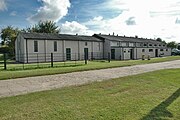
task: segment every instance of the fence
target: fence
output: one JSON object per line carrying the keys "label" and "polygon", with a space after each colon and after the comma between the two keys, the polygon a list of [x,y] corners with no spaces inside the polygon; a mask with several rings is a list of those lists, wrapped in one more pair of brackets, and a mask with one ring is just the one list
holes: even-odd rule
{"label": "fence", "polygon": [[[64,53],[66,54],[60,53],[37,53],[21,54],[17,54],[16,53],[15,58],[10,56],[7,54],[0,54],[0,70],[16,70],[23,69],[21,70],[28,69],[47,68],[50,67],[57,67],[74,66],[78,66],[86,64],[88,64],[88,60],[92,60],[90,61],[97,60],[104,60],[103,58],[103,54],[99,52],[99,53],[92,52],[90,53],[87,52],[82,54],[80,53]],[[110,58],[109,61],[110,63]]]}

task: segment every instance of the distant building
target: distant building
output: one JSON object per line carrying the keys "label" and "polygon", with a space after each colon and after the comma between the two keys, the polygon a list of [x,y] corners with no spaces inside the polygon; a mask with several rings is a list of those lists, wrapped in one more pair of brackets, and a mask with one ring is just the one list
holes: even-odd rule
{"label": "distant building", "polygon": [[171,49],[167,48],[166,44],[150,39],[139,38],[114,35],[109,35],[95,34],[91,36],[71,35],[63,34],[40,33],[20,33],[17,38],[15,42],[16,60],[18,62],[28,63],[33,62],[46,62],[51,60],[51,54],[52,52],[54,57],[54,61],[78,60],[83,60],[86,52],[88,59],[106,59],[108,58],[108,54],[110,53],[111,59],[118,60],[141,59],[143,54],[144,55],[146,56],[150,55],[150,57],[169,56],[171,55]]}
{"label": "distant building", "polygon": [[172,55],[171,54],[171,49],[169,48],[167,48],[166,44],[165,44],[161,42],[155,41],[157,40],[147,39],[135,37],[118,36],[112,35],[102,35],[96,34],[92,36],[99,38],[104,41],[104,54],[106,59],[107,57],[108,52],[112,53],[111,54],[111,59],[120,60],[138,59],[141,59],[143,54],[144,55],[147,57],[149,54],[150,56],[151,57],[168,56]]}

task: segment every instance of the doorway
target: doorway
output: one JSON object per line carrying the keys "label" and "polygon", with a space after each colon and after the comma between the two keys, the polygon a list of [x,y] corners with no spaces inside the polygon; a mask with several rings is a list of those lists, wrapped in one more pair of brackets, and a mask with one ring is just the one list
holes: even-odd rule
{"label": "doorway", "polygon": [[66,48],[66,60],[71,60],[71,48]]}
{"label": "doorway", "polygon": [[114,61],[115,57],[115,49],[111,49],[111,59],[113,59]]}
{"label": "doorway", "polygon": [[88,55],[89,57],[88,52],[88,48],[84,48],[84,59],[88,59],[87,60],[89,59]]}
{"label": "doorway", "polygon": [[158,57],[158,49],[156,49],[155,52],[155,57]]}
{"label": "doorway", "polygon": [[130,58],[131,60],[134,59],[133,54],[133,49],[130,49]]}

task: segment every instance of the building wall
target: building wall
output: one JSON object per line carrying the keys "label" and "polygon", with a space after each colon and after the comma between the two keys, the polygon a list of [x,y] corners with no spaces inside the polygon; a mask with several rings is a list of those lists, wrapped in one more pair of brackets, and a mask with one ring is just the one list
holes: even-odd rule
{"label": "building wall", "polygon": [[92,42],[92,50],[93,50],[91,54],[92,54],[92,59],[103,59],[103,42]]}
{"label": "building wall", "polygon": [[112,52],[111,51],[111,44],[109,40],[105,40],[104,45],[104,59],[108,59],[108,53]]}
{"label": "building wall", "polygon": [[[131,59],[131,48],[133,54],[132,59],[141,59],[143,54],[144,56],[145,54],[146,59],[149,54],[151,58],[156,57],[155,51],[158,49],[158,56],[170,56],[171,54],[171,49],[167,49],[166,46],[159,46],[159,44],[155,47],[153,43],[152,45],[152,42],[150,47],[150,43],[134,43],[115,41],[105,40],[105,42],[85,41],[73,40],[75,41],[63,40],[32,40],[30,39],[26,40],[20,35],[19,34],[15,43],[16,47],[16,61],[21,62],[46,62],[51,61],[51,53],[53,53],[53,60],[56,61],[62,61],[67,60],[66,57],[66,48],[70,48],[71,50],[71,60],[84,60],[84,49],[88,47],[88,59],[107,59],[108,57],[108,53],[111,53],[111,49],[115,49],[115,59],[118,60],[127,60]],[[34,41],[38,41],[38,52],[34,52]],[[57,41],[57,51],[54,51],[54,41]],[[149,49],[152,49],[152,52],[149,51]],[[148,44],[145,47],[144,44]],[[142,51],[144,48],[144,52]],[[27,44],[27,49],[26,47]]]}
{"label": "building wall", "polygon": [[23,62],[25,59],[25,39],[21,36],[23,35],[18,35],[16,40],[15,43],[15,55],[16,53],[15,58],[18,63],[19,62]]}
{"label": "building wall", "polygon": [[[66,57],[66,48],[70,48],[71,50],[71,60],[84,60],[84,48],[88,48],[88,59],[102,59],[103,53],[103,44],[102,42],[88,41],[81,41],[75,40],[77,41],[61,40],[42,40],[28,39],[27,42],[27,53],[29,54],[26,54],[26,40],[24,39],[21,40],[21,37],[19,36],[17,41],[16,42],[16,61],[28,63],[35,62],[46,62],[51,61],[51,53],[53,53],[53,60],[56,61],[62,61],[67,60]],[[34,52],[34,41],[38,41],[38,52]],[[21,52],[18,53],[18,41],[24,41],[24,44],[20,44],[20,48]],[[54,48],[54,41],[57,41],[57,50],[55,53]],[[20,56],[18,55],[22,55],[21,60],[19,58]],[[87,46],[86,44],[87,42]]]}

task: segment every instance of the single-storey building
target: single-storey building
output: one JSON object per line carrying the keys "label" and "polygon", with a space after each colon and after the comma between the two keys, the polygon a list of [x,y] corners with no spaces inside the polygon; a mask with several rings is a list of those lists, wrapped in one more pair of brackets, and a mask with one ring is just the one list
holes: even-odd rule
{"label": "single-storey building", "polygon": [[155,40],[142,38],[134,37],[130,37],[114,35],[108,35],[94,34],[93,36],[100,39],[104,41],[104,57],[106,58],[108,57],[108,53],[111,53],[111,59],[120,60],[138,59],[141,59],[143,54],[146,58],[148,56],[152,57],[169,56],[171,55],[171,48],[167,48],[167,45],[162,42],[157,41]]}
{"label": "single-storey building", "polygon": [[110,54],[111,58],[112,59],[117,60],[140,59],[142,58],[142,55],[153,57],[166,56],[170,56],[171,54],[171,49],[167,47],[164,43],[156,41],[156,40],[133,37],[130,37],[114,35],[108,35],[94,34],[93,36],[71,35],[64,34],[42,33],[20,33],[17,37],[16,42],[15,40],[16,61],[19,62],[27,63],[34,62],[47,62],[51,60],[51,53],[53,53],[53,60],[56,61],[79,60],[83,60],[86,54],[88,59],[106,59],[108,58],[108,54]]}
{"label": "single-storey building", "polygon": [[87,55],[87,59],[103,59],[103,52],[102,54],[103,48],[103,41],[95,37],[91,36],[70,35],[62,34],[42,33],[20,33],[17,37],[15,44],[16,57],[16,61],[19,62],[27,63],[34,62],[47,62],[51,60],[51,53],[53,53],[53,60],[56,61],[78,60],[83,60],[86,51]]}

